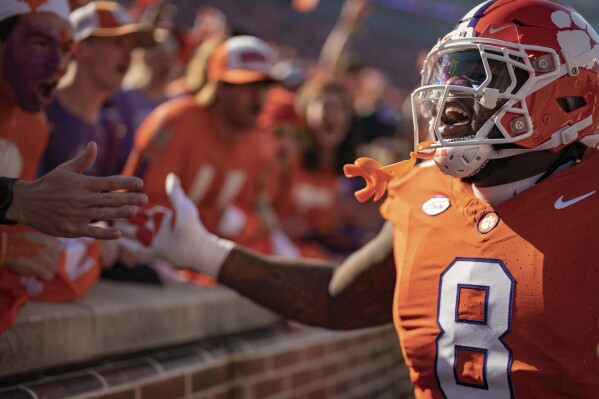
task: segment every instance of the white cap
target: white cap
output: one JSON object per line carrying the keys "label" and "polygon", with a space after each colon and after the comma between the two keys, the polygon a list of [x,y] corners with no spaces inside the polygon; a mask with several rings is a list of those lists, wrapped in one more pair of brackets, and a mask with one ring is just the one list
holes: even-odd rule
{"label": "white cap", "polygon": [[73,11],[70,16],[71,21],[74,28],[74,39],[77,43],[90,37],[114,37],[130,35],[134,38],[140,47],[149,47],[155,44],[151,27],[142,25],[131,20],[123,6],[114,1],[94,1]]}
{"label": "white cap", "polygon": [[52,13],[71,24],[69,19],[70,9],[68,0],[0,0],[0,21],[2,21],[13,16],[37,12],[42,13]]}
{"label": "white cap", "polygon": [[221,81],[236,84],[240,84],[270,80],[274,80],[271,71],[273,65],[274,57],[273,51],[267,43],[253,36],[235,36],[227,40],[218,46],[208,61],[207,77],[210,82]]}

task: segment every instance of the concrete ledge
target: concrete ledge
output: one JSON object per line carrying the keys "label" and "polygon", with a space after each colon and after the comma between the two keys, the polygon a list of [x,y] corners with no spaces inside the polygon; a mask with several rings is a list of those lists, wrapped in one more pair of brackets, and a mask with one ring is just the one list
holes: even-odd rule
{"label": "concrete ledge", "polygon": [[100,358],[180,344],[219,335],[237,333],[271,325],[281,320],[277,316],[223,287],[207,288],[185,285],[149,286],[136,284],[100,281],[83,299],[73,303],[50,303],[30,302],[23,307],[15,324],[0,336],[0,378],[93,360]]}

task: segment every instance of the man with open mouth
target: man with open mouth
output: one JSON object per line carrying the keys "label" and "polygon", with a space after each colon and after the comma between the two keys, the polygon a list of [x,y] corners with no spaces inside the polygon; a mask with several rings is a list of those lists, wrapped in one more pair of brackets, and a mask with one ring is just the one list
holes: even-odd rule
{"label": "man with open mouth", "polygon": [[69,8],[67,0],[3,0],[0,4],[0,145],[1,152],[0,177],[0,224],[19,223],[35,227],[45,233],[58,236],[88,236],[97,238],[114,239],[120,235],[117,229],[92,226],[88,223],[101,215],[106,219],[129,217],[135,213],[135,206],[147,202],[144,195],[112,192],[120,189],[137,190],[143,185],[139,179],[117,176],[101,179],[91,179],[80,174],[95,160],[97,150],[95,144],[90,144],[83,153],[73,154],[74,160],[49,172],[44,178],[35,180],[40,159],[47,142],[48,128],[45,118],[41,112],[52,100],[59,80],[65,72],[72,46],[72,29],[69,19]]}
{"label": "man with open mouth", "polygon": [[121,157],[120,148],[124,142],[124,137],[134,133],[124,131],[125,125],[117,110],[107,101],[112,94],[119,90],[131,63],[133,49],[140,47],[149,47],[154,44],[152,27],[136,23],[129,18],[124,7],[114,1],[94,1],[73,11],[70,16],[74,29],[72,78],[62,84],[54,100],[45,110],[51,127],[49,142],[40,167],[40,172],[44,173],[62,163],[77,153],[90,141],[95,141],[100,149],[98,158],[87,173],[94,176],[107,176],[121,173],[124,161]]}
{"label": "man with open mouth", "polygon": [[[596,398],[599,391],[599,325],[599,245],[599,149],[599,36],[579,13],[557,0],[489,0],[472,9],[429,53],[422,72],[422,85],[412,95],[416,139],[423,136],[418,125],[427,120],[431,142],[420,143],[411,162],[380,167],[372,160],[361,159],[345,168],[354,176],[363,176],[369,184],[355,196],[388,193],[380,211],[388,221],[378,237],[337,266],[302,260],[282,260],[260,256],[205,231],[190,200],[186,198],[175,176],[167,177],[167,188],[175,211],[131,220],[123,242],[131,247],[210,274],[229,287],[288,318],[329,328],[352,329],[394,322],[417,399],[519,399]],[[430,158],[413,168],[415,157]]]}
{"label": "man with open mouth", "polygon": [[[85,149],[36,180],[39,162],[48,140],[48,124],[42,111],[52,99],[59,80],[64,73],[70,57],[72,41],[72,29],[69,19],[69,8],[66,0],[25,1],[21,0],[3,0],[0,4],[0,154],[0,225],[0,263],[0,333],[15,321],[17,309],[31,297],[42,300],[69,300],[83,295],[97,278],[97,269],[90,269],[90,258],[97,256],[97,242],[86,237],[113,239],[120,235],[118,229],[90,225],[91,220],[108,220],[135,215],[137,206],[148,202],[144,194],[113,192],[117,190],[138,190],[143,186],[140,179],[117,176],[102,178],[87,177],[81,174],[95,161],[97,150],[96,143],[86,143]],[[84,237],[60,240],[53,236]]]}

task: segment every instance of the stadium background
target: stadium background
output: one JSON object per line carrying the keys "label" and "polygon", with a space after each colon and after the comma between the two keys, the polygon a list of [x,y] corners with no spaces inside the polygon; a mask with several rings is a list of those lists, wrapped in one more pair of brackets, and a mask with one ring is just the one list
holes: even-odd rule
{"label": "stadium background", "polygon": [[[394,83],[404,90],[410,91],[419,79],[416,63],[418,53],[431,48],[438,39],[451,30],[456,21],[481,1],[475,0],[373,0],[373,11],[361,24],[350,46],[351,58],[361,65],[370,66],[384,70]],[[318,5],[312,12],[300,13],[293,11],[290,0],[171,0],[167,2],[177,6],[176,23],[186,27],[192,26],[195,16],[195,10],[200,6],[211,6],[223,11],[231,25],[239,30],[279,44],[290,45],[297,49],[300,56],[307,59],[316,60],[324,42],[339,14],[344,0],[321,0]],[[594,27],[599,26],[599,8],[596,0],[565,0],[587,18]],[[121,0],[124,5],[133,2]]]}

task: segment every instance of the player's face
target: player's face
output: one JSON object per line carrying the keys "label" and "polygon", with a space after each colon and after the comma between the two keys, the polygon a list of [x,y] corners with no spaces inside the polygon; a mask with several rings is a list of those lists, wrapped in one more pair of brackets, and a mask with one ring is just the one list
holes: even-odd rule
{"label": "player's face", "polygon": [[[506,100],[500,100],[491,108],[484,107],[478,98],[472,95],[465,95],[458,90],[454,91],[450,89],[448,97],[440,116],[439,132],[444,139],[455,139],[473,136],[494,113],[504,104]],[[434,62],[430,72],[428,84],[465,87],[471,89],[478,89],[488,78],[488,74],[478,50],[468,50],[460,52],[446,54],[438,57]],[[507,66],[504,62],[497,61],[490,59],[488,63],[490,80],[486,87],[496,89],[503,93],[507,88],[511,81]],[[428,103],[434,107],[438,100],[433,100]],[[433,109],[432,116],[436,116],[437,110]]]}
{"label": "player's face", "polygon": [[306,109],[306,120],[311,133],[319,148],[326,150],[333,150],[338,147],[349,132],[350,118],[351,116],[348,107],[339,93],[334,91],[329,90],[318,96],[308,103]]}
{"label": "player's face", "polygon": [[255,126],[264,104],[270,84],[265,82],[257,82],[246,84],[220,84],[217,96],[217,101],[221,104],[225,117],[230,124],[240,129],[247,129]]}
{"label": "player's face", "polygon": [[113,92],[119,89],[131,63],[131,54],[136,45],[135,38],[131,35],[115,37],[91,37],[81,42],[77,57],[78,67],[84,69],[80,72],[86,74],[96,87],[101,90]]}
{"label": "player's face", "polygon": [[54,95],[56,87],[60,78],[65,72],[71,53],[72,40],[71,36],[72,32],[69,24],[55,15],[46,13],[23,14],[9,35],[5,43],[0,45],[0,57],[2,76],[11,86],[20,107],[29,112],[38,112],[48,105]]}

